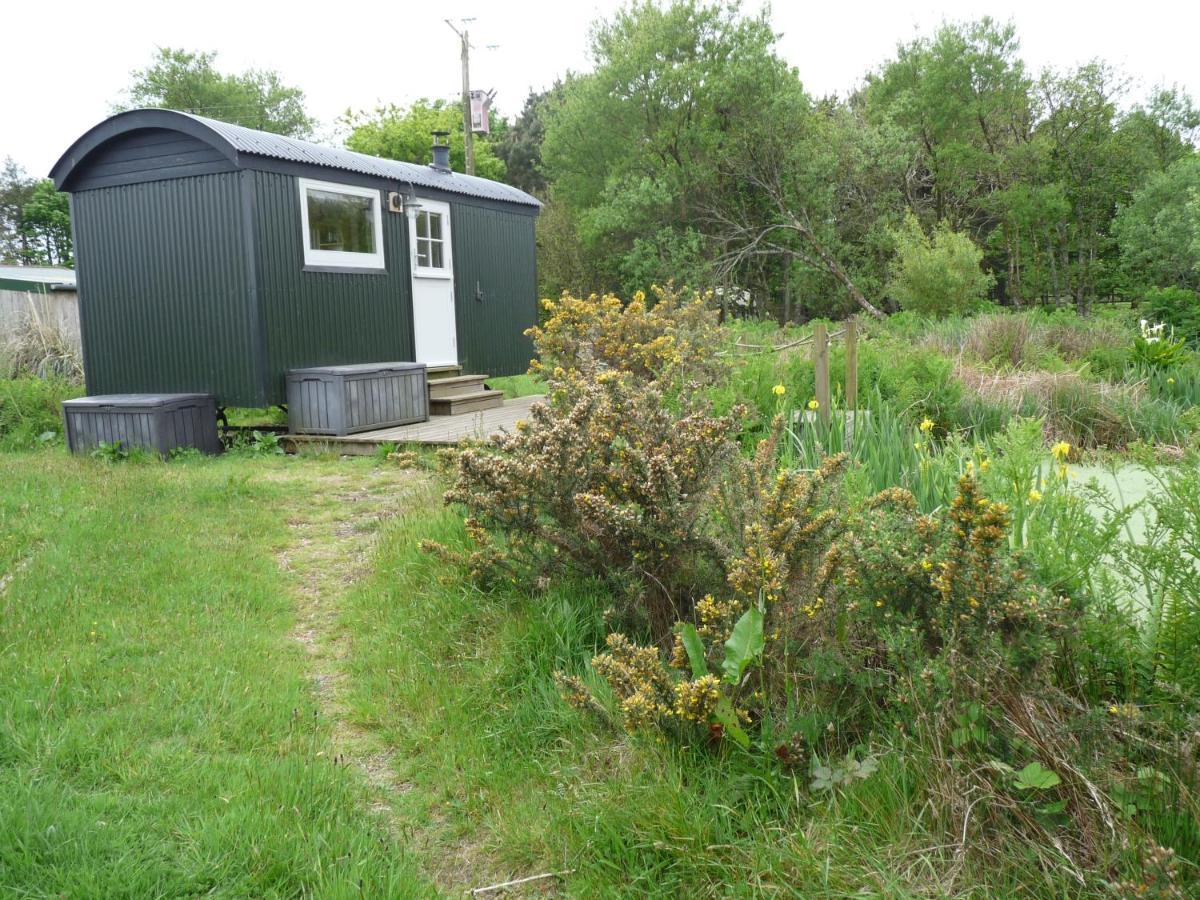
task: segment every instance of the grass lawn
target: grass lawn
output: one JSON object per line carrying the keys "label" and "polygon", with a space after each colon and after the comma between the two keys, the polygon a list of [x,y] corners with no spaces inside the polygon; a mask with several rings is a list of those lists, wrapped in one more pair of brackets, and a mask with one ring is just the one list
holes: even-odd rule
{"label": "grass lawn", "polygon": [[289,634],[297,614],[292,577],[277,564],[277,555],[289,542],[289,514],[305,508],[322,476],[355,463],[248,458],[114,465],[47,452],[0,456],[0,571],[6,572],[0,620],[0,893],[13,896],[318,895],[427,896],[429,887],[412,858],[368,808],[363,780],[332,753],[332,724],[316,701],[305,651]]}

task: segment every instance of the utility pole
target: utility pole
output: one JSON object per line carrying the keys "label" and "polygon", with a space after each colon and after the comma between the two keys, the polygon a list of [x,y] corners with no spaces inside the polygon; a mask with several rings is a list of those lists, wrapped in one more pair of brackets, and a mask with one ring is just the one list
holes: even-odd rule
{"label": "utility pole", "polygon": [[451,29],[459,36],[461,45],[462,87],[462,107],[464,130],[464,140],[465,170],[467,175],[474,175],[475,169],[471,112],[470,80],[469,75],[469,53],[470,47],[469,34],[465,24],[475,19],[471,18],[460,19],[461,31],[453,23],[449,18],[445,20]]}

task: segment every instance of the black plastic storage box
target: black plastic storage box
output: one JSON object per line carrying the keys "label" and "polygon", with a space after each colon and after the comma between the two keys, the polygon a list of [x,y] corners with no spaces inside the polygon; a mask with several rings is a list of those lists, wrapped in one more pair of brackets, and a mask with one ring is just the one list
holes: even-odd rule
{"label": "black plastic storage box", "polygon": [[352,433],[424,421],[428,420],[428,396],[426,367],[423,363],[396,362],[315,367],[292,370],[285,374],[289,427],[292,433],[342,436]]}
{"label": "black plastic storage box", "polygon": [[75,453],[92,451],[102,443],[119,444],[127,449],[146,448],[166,456],[176,448],[194,448],[209,454],[220,453],[222,446],[218,435],[215,397],[210,394],[186,393],[182,394],[127,394],[91,396],[63,401],[64,425],[68,448]]}

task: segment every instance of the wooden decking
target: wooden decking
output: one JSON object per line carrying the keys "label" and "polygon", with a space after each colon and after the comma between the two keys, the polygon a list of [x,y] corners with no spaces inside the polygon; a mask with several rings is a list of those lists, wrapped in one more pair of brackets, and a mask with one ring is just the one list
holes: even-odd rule
{"label": "wooden decking", "polygon": [[299,443],[322,445],[346,455],[367,455],[375,453],[382,444],[392,443],[400,445],[409,444],[444,445],[454,444],[465,438],[484,438],[502,431],[512,431],[517,421],[526,418],[533,403],[544,399],[540,394],[505,401],[502,406],[475,412],[444,416],[432,416],[428,421],[405,426],[358,433],[340,437],[321,435],[287,435],[282,439],[285,446],[293,450]]}

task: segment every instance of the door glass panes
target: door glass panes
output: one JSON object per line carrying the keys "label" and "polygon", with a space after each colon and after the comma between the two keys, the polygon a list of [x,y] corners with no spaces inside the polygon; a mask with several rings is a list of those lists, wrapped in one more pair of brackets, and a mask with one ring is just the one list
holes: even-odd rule
{"label": "door glass panes", "polygon": [[440,269],[445,268],[444,246],[442,214],[423,210],[417,213],[416,222],[416,243],[417,263],[419,267]]}
{"label": "door glass panes", "polygon": [[311,249],[358,253],[372,253],[376,252],[375,239],[375,201],[371,198],[309,188],[306,193],[309,230],[309,245]]}

